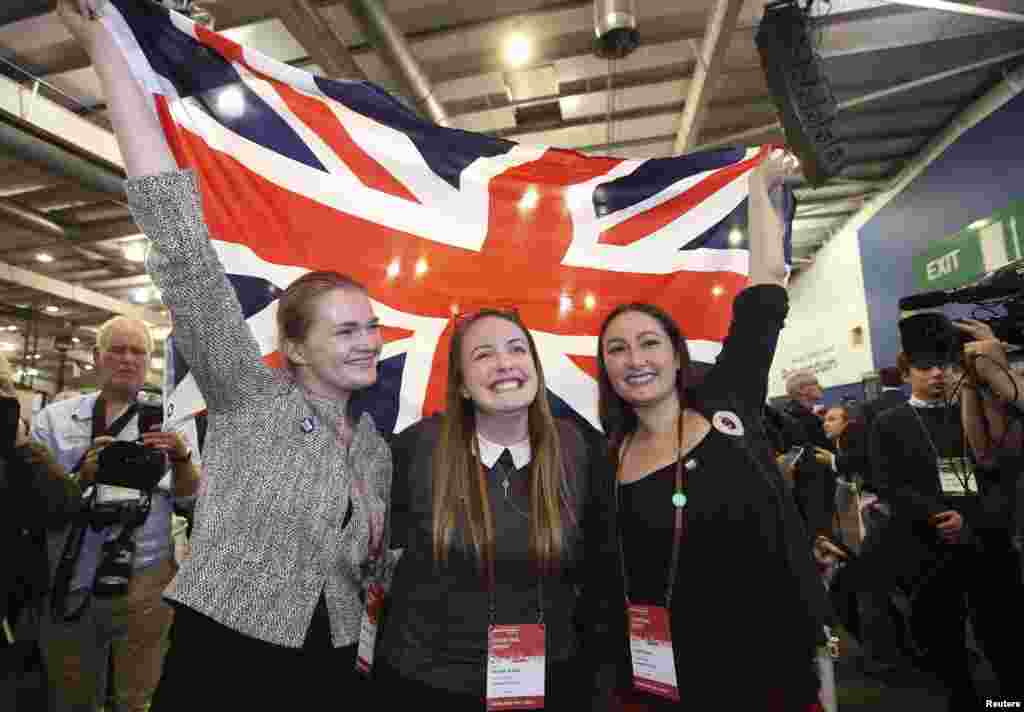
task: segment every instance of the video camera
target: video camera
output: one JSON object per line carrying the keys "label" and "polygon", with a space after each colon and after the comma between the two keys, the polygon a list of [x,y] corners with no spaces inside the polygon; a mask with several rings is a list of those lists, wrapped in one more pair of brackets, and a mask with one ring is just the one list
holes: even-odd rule
{"label": "video camera", "polygon": [[[899,300],[899,309],[904,310],[932,309],[950,304],[977,305],[971,316],[975,319],[987,323],[997,338],[1004,342],[1018,346],[1024,346],[1024,258],[988,273],[971,284],[956,288],[922,293],[905,297]],[[962,345],[971,339],[958,330],[954,330],[957,342],[953,347],[957,352],[962,351]]]}
{"label": "video camera", "polygon": [[162,423],[164,413],[159,392],[145,390],[140,392],[137,398],[139,439],[135,441],[117,441],[104,448],[99,454],[97,473],[95,477],[95,496],[89,499],[85,515],[88,524],[96,531],[117,525],[123,526],[121,535],[104,544],[102,560],[96,572],[94,592],[98,597],[125,594],[131,576],[135,547],[131,535],[134,529],[144,524],[150,512],[153,492],[164,475],[167,465],[164,453],[142,445],[141,434]]}

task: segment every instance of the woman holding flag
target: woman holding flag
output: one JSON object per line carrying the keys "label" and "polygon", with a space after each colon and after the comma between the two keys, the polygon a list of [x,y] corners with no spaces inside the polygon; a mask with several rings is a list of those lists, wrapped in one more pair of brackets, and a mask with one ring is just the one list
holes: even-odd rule
{"label": "woman holding flag", "polygon": [[125,188],[136,220],[152,242],[147,267],[171,311],[177,341],[207,401],[210,428],[203,462],[208,488],[198,503],[191,557],[165,594],[177,607],[173,641],[152,709],[158,711],[192,708],[215,689],[233,706],[246,709],[313,708],[341,694],[349,697],[360,682],[354,664],[366,589],[383,583],[391,461],[388,447],[367,415],[355,423],[350,409],[351,394],[374,383],[382,338],[365,288],[341,274],[310,272],[291,284],[278,301],[280,348],[288,367],[275,370],[264,364],[234,291],[211,244],[195,175],[178,170],[157,117],[102,18],[103,0],[62,0],[59,8],[66,25],[86,49],[101,80],[129,178]]}
{"label": "woman holding flag", "polygon": [[795,712],[816,708],[819,683],[815,670],[816,648],[823,642],[827,603],[811,554],[811,543],[777,467],[760,421],[770,366],[788,308],[784,254],[784,216],[768,196],[786,176],[788,162],[777,155],[762,162],[749,176],[750,285],[735,297],[731,327],[718,360],[701,383],[694,385],[686,341],[672,317],[654,304],[619,305],[603,323],[599,343],[599,413],[617,464],[617,510],[622,562],[621,585],[628,617],[632,682],[621,693],[636,709],[734,709]]}

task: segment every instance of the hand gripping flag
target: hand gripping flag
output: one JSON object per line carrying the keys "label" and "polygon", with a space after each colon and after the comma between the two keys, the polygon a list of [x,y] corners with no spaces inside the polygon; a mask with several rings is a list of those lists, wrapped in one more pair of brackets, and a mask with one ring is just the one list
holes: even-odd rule
{"label": "hand gripping flag", "polygon": [[[385,342],[378,383],[358,398],[384,432],[398,431],[445,406],[446,360],[454,314],[486,307],[515,307],[535,337],[556,414],[573,414],[597,427],[596,338],[603,317],[622,301],[649,301],[663,307],[679,321],[695,361],[713,362],[729,326],[732,298],[747,283],[748,252],[744,247],[749,172],[770,150],[725,149],[663,159],[627,160],[527,145],[430,124],[370,82],[327,80],[268,58],[152,3],[114,0],[105,17],[135,76],[148,93],[178,163],[199,173],[204,209],[215,247],[236,290],[243,312],[266,358],[274,363],[276,298],[289,283],[306,271],[328,269],[348,274],[366,285],[382,323]],[[171,378],[165,398],[171,420],[188,417],[205,406],[186,365],[167,358]],[[792,197],[783,196],[791,215]]]}

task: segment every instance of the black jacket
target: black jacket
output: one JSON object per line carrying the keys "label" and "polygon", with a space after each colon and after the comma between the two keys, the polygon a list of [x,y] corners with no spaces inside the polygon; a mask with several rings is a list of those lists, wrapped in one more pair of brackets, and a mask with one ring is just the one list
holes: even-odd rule
{"label": "black jacket", "polygon": [[804,447],[805,451],[795,470],[794,497],[812,536],[822,535],[831,536],[835,508],[836,474],[828,465],[819,464],[815,458],[815,446],[832,451],[833,447],[826,435],[819,417],[799,403],[792,401],[785,406],[785,412],[797,426],[795,445]]}
{"label": "black jacket", "polygon": [[6,617],[12,607],[19,608],[43,596],[49,585],[49,571],[46,549],[46,528],[61,528],[79,508],[80,490],[78,484],[69,479],[45,447],[37,443],[27,443],[0,456],[0,550],[3,554],[0,569],[0,618]]}
{"label": "black jacket", "polygon": [[876,398],[863,404],[861,411],[866,432],[870,433],[875,419],[884,412],[904,404],[908,400],[906,394],[901,390],[885,390]]}

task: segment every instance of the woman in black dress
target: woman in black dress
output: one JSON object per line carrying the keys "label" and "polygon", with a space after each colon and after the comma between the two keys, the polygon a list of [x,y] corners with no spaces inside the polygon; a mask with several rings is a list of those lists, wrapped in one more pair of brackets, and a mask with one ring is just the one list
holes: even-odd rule
{"label": "woman in black dress", "polygon": [[[788,308],[782,217],[769,199],[769,191],[781,182],[788,168],[778,156],[760,165],[750,175],[750,285],[735,298],[731,328],[716,363],[698,386],[693,384],[686,341],[671,316],[652,304],[627,304],[614,309],[602,326],[598,353],[601,420],[617,463],[618,518],[625,603],[629,611],[633,684],[621,692],[632,704],[650,709],[803,711],[817,708],[819,683],[815,663],[816,649],[823,641],[827,606],[811,553],[811,542],[777,467],[761,422],[768,372]],[[650,639],[671,637],[672,655],[660,654]],[[667,618],[667,631],[657,629],[659,615]]]}

